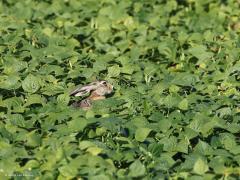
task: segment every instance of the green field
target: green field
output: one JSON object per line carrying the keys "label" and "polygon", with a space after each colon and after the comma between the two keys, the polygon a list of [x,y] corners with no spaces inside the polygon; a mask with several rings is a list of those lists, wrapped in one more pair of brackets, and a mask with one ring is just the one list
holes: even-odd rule
{"label": "green field", "polygon": [[[240,17],[240,0],[18,0],[1,0],[0,6],[0,179],[30,179],[89,180],[172,179],[177,180],[238,179],[240,175]],[[89,83],[97,80],[106,80],[114,85],[115,90],[113,95],[107,99],[94,102],[92,109],[86,111],[74,108],[70,104],[82,98],[68,96],[75,86]]]}

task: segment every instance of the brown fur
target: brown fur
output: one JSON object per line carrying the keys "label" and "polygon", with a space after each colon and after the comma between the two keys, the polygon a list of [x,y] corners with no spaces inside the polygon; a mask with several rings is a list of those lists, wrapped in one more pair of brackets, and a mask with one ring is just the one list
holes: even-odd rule
{"label": "brown fur", "polygon": [[[85,110],[90,109],[92,105],[92,102],[97,100],[101,100],[106,98],[105,95],[110,94],[113,90],[113,86],[105,81],[100,81],[102,82],[97,82],[91,83],[88,85],[81,88],[78,88],[70,93],[70,95],[79,96],[85,95],[88,92],[90,92],[90,96],[80,101],[73,103],[74,108],[75,107],[79,107]],[[94,87],[98,85],[98,87]]]}
{"label": "brown fur", "polygon": [[89,99],[93,101],[96,100],[100,100],[105,99],[105,96],[102,96],[98,95],[94,90],[89,97],[86,99]]}

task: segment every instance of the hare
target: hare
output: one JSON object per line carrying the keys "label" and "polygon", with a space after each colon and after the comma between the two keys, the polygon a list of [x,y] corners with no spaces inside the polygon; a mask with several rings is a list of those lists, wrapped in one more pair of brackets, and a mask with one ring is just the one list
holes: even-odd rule
{"label": "hare", "polygon": [[103,80],[104,81],[99,81],[93,82],[87,85],[80,87],[77,88],[70,93],[70,96],[84,96],[89,95],[88,97],[80,101],[76,102],[72,104],[75,107],[79,107],[86,110],[91,108],[92,104],[92,101],[104,99],[106,98],[105,96],[112,93],[113,91],[113,86],[109,83],[108,82]]}

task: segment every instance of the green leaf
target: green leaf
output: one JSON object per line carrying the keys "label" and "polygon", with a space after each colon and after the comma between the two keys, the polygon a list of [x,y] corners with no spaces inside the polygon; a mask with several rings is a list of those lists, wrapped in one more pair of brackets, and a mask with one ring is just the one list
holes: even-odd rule
{"label": "green leaf", "polygon": [[91,179],[97,179],[106,180],[110,180],[109,177],[109,176],[102,174],[99,175],[93,176],[92,175]]}
{"label": "green leaf", "polygon": [[29,146],[34,147],[39,146],[41,142],[41,138],[39,134],[37,134],[37,131],[33,131],[27,134],[26,135],[26,141],[27,139],[26,145]]}
{"label": "green leaf", "polygon": [[37,168],[41,165],[40,164],[38,161],[34,160],[30,160],[25,164],[24,168],[30,169]]}
{"label": "green leaf", "polygon": [[25,122],[24,117],[20,114],[11,114],[10,116],[9,114],[7,118],[11,121],[12,124],[20,127],[25,127]]}
{"label": "green leaf", "polygon": [[124,65],[121,69],[121,73],[132,74],[134,70],[132,67],[134,66],[131,64],[128,64]]}
{"label": "green leaf", "polygon": [[79,148],[83,150],[88,148],[91,147],[95,146],[95,144],[93,142],[89,141],[80,141],[79,146]]}
{"label": "green leaf", "polygon": [[68,104],[70,100],[70,98],[68,94],[60,94],[57,98],[57,102],[60,104],[68,105]]}
{"label": "green leaf", "polygon": [[73,119],[73,120],[68,122],[68,128],[72,131],[77,131],[77,132],[81,131],[85,128],[87,124],[87,120],[86,120],[82,118],[75,118],[77,119]]}
{"label": "green leaf", "polygon": [[184,139],[183,139],[178,143],[177,147],[177,151],[180,152],[182,152],[187,154],[188,152],[188,148],[190,147],[188,147],[190,143],[189,142],[188,140]]}
{"label": "green leaf", "polygon": [[154,143],[153,145],[153,143],[148,146],[148,150],[152,153],[153,156],[158,157],[159,157],[163,150],[163,144]]}
{"label": "green leaf", "polygon": [[138,141],[143,142],[147,137],[151,131],[151,129],[147,128],[138,128],[136,131],[135,135],[135,139]]}
{"label": "green leaf", "polygon": [[200,158],[195,162],[193,169],[194,173],[201,175],[202,175],[208,171],[208,166],[206,162]]}
{"label": "green leaf", "polygon": [[138,117],[136,117],[130,122],[133,123],[136,127],[140,127],[138,128],[142,127],[144,128],[145,126],[146,128],[147,123],[146,118],[137,116]]}
{"label": "green leaf", "polygon": [[198,80],[199,82],[199,77],[193,74],[187,73],[180,73],[176,74],[174,79],[172,81],[173,84],[184,86],[193,86]]}
{"label": "green leaf", "polygon": [[186,99],[184,99],[179,103],[178,107],[182,110],[188,110],[188,100]]}
{"label": "green leaf", "polygon": [[11,75],[4,78],[3,76],[2,79],[0,81],[0,88],[5,89],[11,90],[12,89],[16,89],[20,87],[21,85],[19,81],[20,79],[20,77],[15,75]]}
{"label": "green leaf", "polygon": [[119,76],[119,75],[121,71],[120,72],[120,67],[117,65],[115,65],[108,68],[108,76],[111,77],[115,77]]}
{"label": "green leaf", "polygon": [[210,145],[203,141],[199,141],[197,145],[195,146],[194,151],[200,154],[207,155],[211,155],[213,152],[213,150],[211,146]]}
{"label": "green leaf", "polygon": [[24,91],[32,93],[34,93],[39,90],[41,86],[40,85],[40,80],[39,78],[35,76],[30,74],[30,75],[27,76],[22,83],[22,87],[24,90]]}
{"label": "green leaf", "polygon": [[229,133],[223,133],[221,134],[220,135],[220,140],[221,142],[227,150],[232,150],[232,147],[233,149],[236,145],[235,139],[234,135],[233,135]]}
{"label": "green leaf", "polygon": [[87,152],[91,153],[91,154],[96,156],[96,155],[100,154],[103,150],[102,148],[96,147],[89,147],[87,150]]}
{"label": "green leaf", "polygon": [[169,95],[165,97],[162,103],[166,105],[168,108],[173,108],[171,107],[177,106],[178,102],[179,104],[180,98],[180,97],[176,95]]}
{"label": "green leaf", "polygon": [[180,87],[173,84],[173,86],[172,84],[169,88],[169,91],[173,93],[177,93],[180,89]]}
{"label": "green leaf", "polygon": [[48,85],[41,89],[42,90],[42,94],[46,95],[51,96],[61,93],[65,92],[64,91],[64,87],[60,85],[56,84],[57,85],[53,84],[50,84],[52,85]]}
{"label": "green leaf", "polygon": [[225,108],[218,109],[216,113],[219,114],[219,115],[221,118],[225,116],[226,115],[231,115],[231,108],[229,107],[223,107]]}
{"label": "green leaf", "polygon": [[144,175],[146,170],[144,165],[138,160],[137,160],[131,164],[129,168],[130,171],[129,174],[130,177],[134,177],[134,178],[143,176]]}
{"label": "green leaf", "polygon": [[164,145],[164,151],[165,151],[169,152],[176,151],[177,144],[177,140],[176,137],[170,136],[172,137],[166,137],[160,140],[160,143]]}
{"label": "green leaf", "polygon": [[77,169],[75,169],[69,166],[70,165],[64,165],[66,166],[62,166],[58,168],[59,172],[65,177],[70,179],[74,177],[75,177],[75,176],[77,173]]}
{"label": "green leaf", "polygon": [[214,54],[210,52],[207,52],[207,48],[205,46],[201,45],[197,45],[197,46],[190,48],[189,51],[193,56],[197,57],[200,61],[207,60]]}
{"label": "green leaf", "polygon": [[164,120],[160,120],[158,124],[158,129],[162,131],[163,132],[167,132],[172,125],[172,123],[170,119],[162,119]]}
{"label": "green leaf", "polygon": [[13,98],[9,98],[3,101],[3,104],[2,102],[1,106],[6,107],[12,112],[16,112],[20,113],[24,112],[24,107],[22,106],[23,102],[23,98],[19,97],[11,97]]}
{"label": "green leaf", "polygon": [[33,104],[39,104],[44,105],[46,103],[46,99],[40,95],[36,94],[33,94],[28,96],[25,104],[24,105],[25,107],[29,106]]}
{"label": "green leaf", "polygon": [[175,162],[171,156],[173,155],[166,153],[162,153],[160,157],[157,159],[156,160],[156,165],[155,169],[160,170],[165,170],[163,171],[167,170],[172,167],[175,163]]}

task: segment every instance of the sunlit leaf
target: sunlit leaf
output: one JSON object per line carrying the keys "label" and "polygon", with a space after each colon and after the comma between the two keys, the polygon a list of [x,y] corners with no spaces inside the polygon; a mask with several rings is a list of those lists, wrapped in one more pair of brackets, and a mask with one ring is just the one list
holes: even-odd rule
{"label": "sunlit leaf", "polygon": [[204,173],[208,171],[208,166],[206,162],[201,159],[198,159],[195,163],[193,169],[193,170],[196,174],[203,175]]}
{"label": "sunlit leaf", "polygon": [[145,174],[145,168],[143,164],[138,160],[137,160],[131,164],[129,168],[130,172],[129,171],[129,176],[134,177],[139,177]]}
{"label": "sunlit leaf", "polygon": [[22,87],[24,90],[24,91],[32,93],[37,92],[35,91],[39,90],[40,86],[40,79],[35,76],[30,74],[30,75],[27,76],[22,83]]}
{"label": "sunlit leaf", "polygon": [[143,142],[147,137],[151,130],[152,129],[146,128],[139,128],[136,130],[135,139],[138,141]]}

